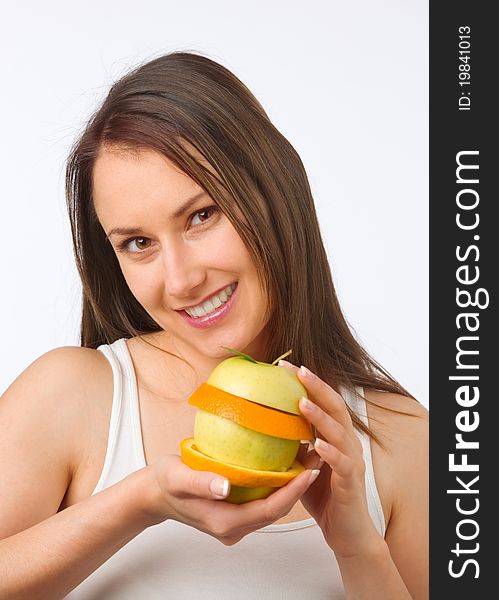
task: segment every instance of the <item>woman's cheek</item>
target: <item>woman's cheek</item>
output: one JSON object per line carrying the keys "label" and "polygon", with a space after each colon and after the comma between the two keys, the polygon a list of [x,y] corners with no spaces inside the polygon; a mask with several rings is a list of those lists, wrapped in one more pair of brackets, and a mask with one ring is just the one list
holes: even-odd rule
{"label": "woman's cheek", "polygon": [[122,269],[125,280],[130,290],[139,303],[149,312],[150,307],[154,310],[154,306],[160,301],[162,296],[160,288],[154,274],[154,270],[148,270],[144,268],[138,269],[132,267]]}

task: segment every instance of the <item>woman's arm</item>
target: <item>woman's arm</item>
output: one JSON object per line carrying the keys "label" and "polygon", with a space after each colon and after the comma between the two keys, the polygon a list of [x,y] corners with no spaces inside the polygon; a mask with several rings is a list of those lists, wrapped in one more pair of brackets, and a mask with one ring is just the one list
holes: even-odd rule
{"label": "woman's arm", "polygon": [[87,434],[88,398],[96,402],[102,401],[99,395],[112,394],[112,386],[94,385],[102,368],[109,369],[95,350],[68,347],[54,350],[40,357],[21,374],[0,399],[0,421],[2,428],[0,439],[0,599],[31,598],[61,598],[77,585],[113,554],[146,527],[147,521],[139,518],[139,506],[136,493],[138,476],[130,477],[102,492],[62,511],[58,511],[77,466],[79,440]]}
{"label": "woman's arm", "polygon": [[414,599],[421,600],[428,598],[429,589],[429,412],[420,404],[408,398],[380,392],[367,392],[367,398],[393,409],[408,412],[411,416],[396,414],[369,405],[368,409],[373,427],[380,435],[384,448],[381,452],[378,446],[373,442],[373,462],[376,470],[376,460],[382,457],[384,470],[390,475],[391,499],[391,512],[387,525],[385,539],[391,556]]}
{"label": "woman's arm", "polygon": [[415,596],[410,594],[392,558],[387,544],[380,538],[378,544],[373,545],[372,549],[363,555],[351,557],[337,557],[347,600],[412,600],[416,598],[427,598],[427,596]]}
{"label": "woman's arm", "polygon": [[383,480],[383,489],[390,495],[390,514],[384,541],[380,539],[366,555],[347,558],[337,557],[348,599],[367,598],[371,600],[409,599],[424,600],[428,598],[429,561],[428,532],[429,527],[428,472],[428,413],[422,406],[409,399],[397,395],[367,390],[366,397],[379,405],[401,411],[406,411],[413,416],[396,414],[372,405],[368,406],[370,424],[379,436],[383,444],[383,449],[372,442],[374,468]]}
{"label": "woman's arm", "polygon": [[384,445],[382,453],[374,443],[373,461],[376,476],[383,484],[380,492],[389,508],[388,523],[385,539],[377,531],[369,514],[365,486],[365,464],[361,445],[342,397],[326,383],[306,369],[298,369],[290,365],[307,389],[310,401],[300,401],[300,409],[317,431],[316,451],[325,462],[321,474],[302,499],[303,504],[320,526],[327,542],[336,555],[349,600],[402,600],[410,598],[421,600],[428,596],[428,427],[426,410],[413,400],[393,394],[386,394],[374,400],[386,405],[392,403],[395,410],[411,412],[410,416],[397,414],[368,405],[369,423]]}
{"label": "woman's arm", "polygon": [[148,476],[144,469],[133,474],[111,487],[74,505],[27,529],[0,541],[0,600],[12,600],[34,598],[45,600],[62,598],[146,527],[139,490],[144,489],[144,483],[139,480]]}

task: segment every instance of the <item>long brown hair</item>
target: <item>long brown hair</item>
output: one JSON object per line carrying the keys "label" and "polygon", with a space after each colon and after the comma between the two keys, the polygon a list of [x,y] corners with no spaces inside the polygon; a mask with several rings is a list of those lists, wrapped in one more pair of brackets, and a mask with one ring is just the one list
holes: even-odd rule
{"label": "long brown hair", "polygon": [[[164,155],[209,193],[234,226],[251,255],[269,299],[268,346],[266,360],[270,362],[287,350],[293,348],[292,362],[304,364],[333,386],[366,387],[413,397],[363,349],[352,333],[342,313],[334,287],[307,176],[300,158],[290,143],[273,125],[262,107],[245,85],[227,69],[208,58],[193,52],[172,52],[141,65],[114,84],[102,105],[90,120],[67,160],[66,188],[76,261],[83,287],[81,346],[95,348],[100,344],[162,330],[132,295],[124,279],[114,252],[95,214],[92,198],[92,173],[97,154],[108,146],[127,150],[152,149]],[[355,426],[372,435],[357,416],[352,414]],[[212,168],[195,159],[189,148],[194,148]]]}

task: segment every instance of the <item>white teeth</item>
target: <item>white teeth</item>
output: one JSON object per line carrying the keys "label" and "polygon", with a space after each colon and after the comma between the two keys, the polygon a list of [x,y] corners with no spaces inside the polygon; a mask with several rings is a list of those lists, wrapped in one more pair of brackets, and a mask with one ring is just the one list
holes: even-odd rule
{"label": "white teeth", "polygon": [[203,316],[211,312],[220,306],[225,303],[232,294],[237,284],[231,284],[224,289],[220,293],[216,294],[202,304],[184,310],[191,316],[196,318]]}

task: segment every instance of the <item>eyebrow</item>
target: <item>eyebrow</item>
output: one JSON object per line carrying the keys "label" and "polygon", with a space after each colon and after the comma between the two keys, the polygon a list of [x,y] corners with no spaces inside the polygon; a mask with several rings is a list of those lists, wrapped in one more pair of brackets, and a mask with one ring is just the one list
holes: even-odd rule
{"label": "eyebrow", "polygon": [[[199,199],[203,197],[208,195],[206,191],[202,190],[190,198],[185,202],[177,209],[170,215],[170,219],[177,219],[184,215]],[[106,238],[108,238],[115,234],[118,235],[139,235],[143,233],[142,228],[115,227],[114,226],[107,235]]]}

